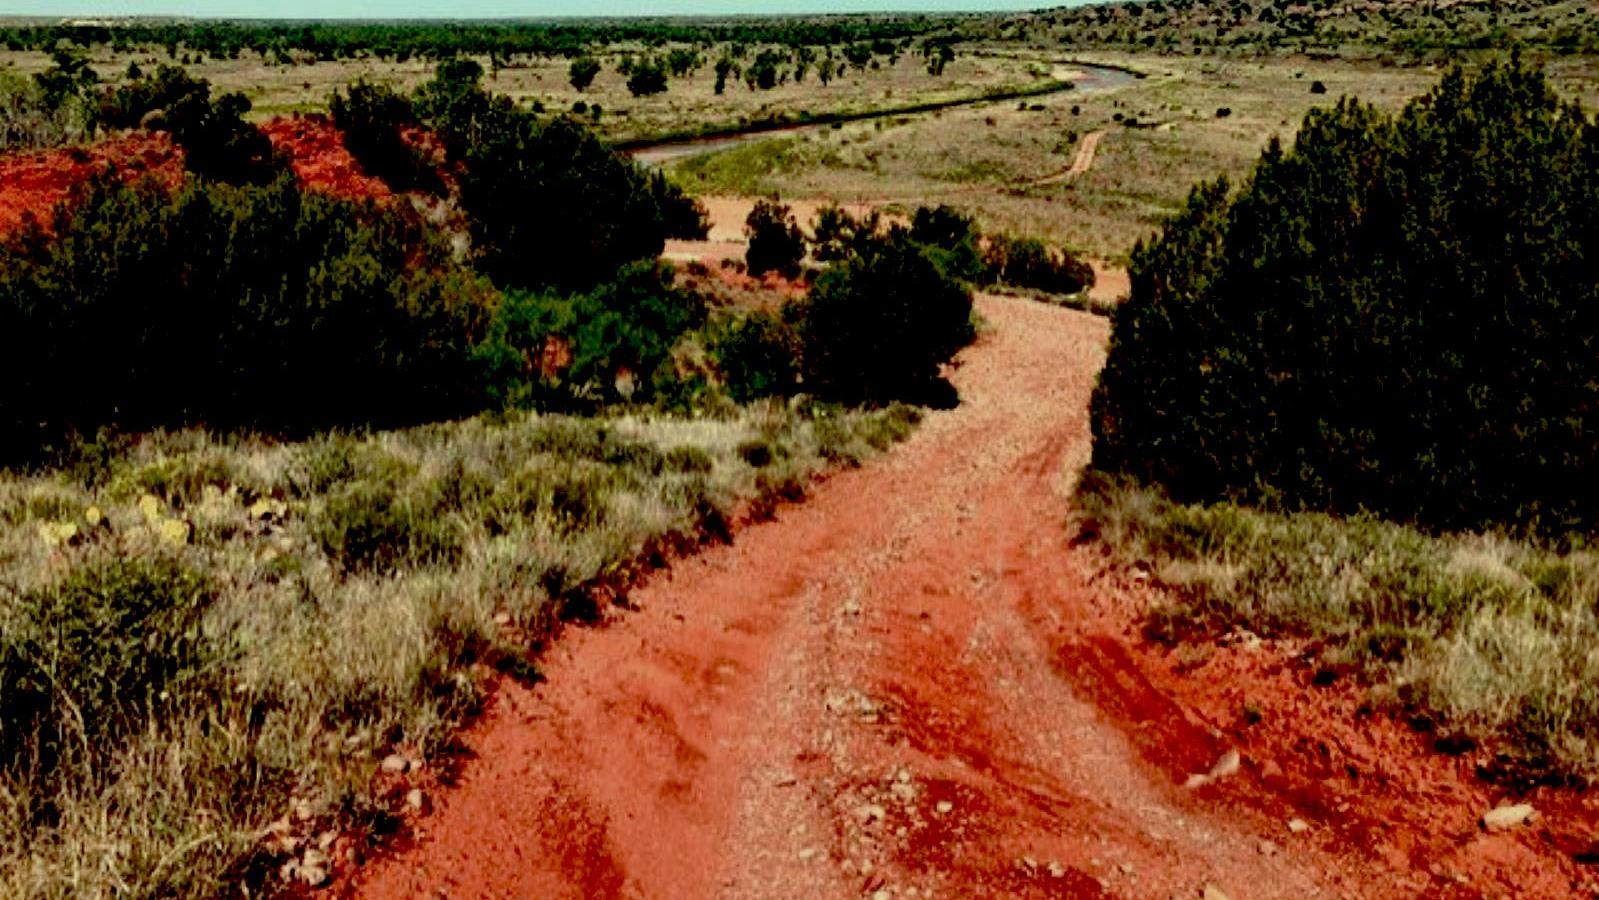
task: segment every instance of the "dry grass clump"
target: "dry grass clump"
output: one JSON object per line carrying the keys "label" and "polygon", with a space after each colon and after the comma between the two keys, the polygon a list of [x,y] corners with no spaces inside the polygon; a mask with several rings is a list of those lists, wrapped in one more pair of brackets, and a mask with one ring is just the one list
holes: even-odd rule
{"label": "dry grass clump", "polygon": [[1492,534],[1427,534],[1413,528],[1366,517],[1346,518],[1314,513],[1282,514],[1230,504],[1177,504],[1159,490],[1090,472],[1079,491],[1079,526],[1101,538],[1118,563],[1149,565],[1155,582],[1169,590],[1171,603],[1152,612],[1153,631],[1168,638],[1246,628],[1266,636],[1296,636],[1316,640],[1328,664],[1356,664],[1405,707],[1455,734],[1504,745],[1518,778],[1590,781],[1599,770],[1599,552],[1583,547],[1557,548]]}
{"label": "dry grass clump", "polygon": [[534,649],[563,615],[591,614],[600,591],[625,589],[629,573],[704,535],[725,534],[738,504],[791,495],[826,465],[856,460],[905,436],[917,415],[906,407],[864,414],[798,404],[764,403],[718,418],[670,418],[635,413],[590,419],[532,415],[485,418],[370,435],[330,435],[298,443],[227,440],[196,431],[147,435],[125,450],[88,447],[74,466],[0,479],[0,751],[0,896],[217,895],[240,884],[271,888],[283,857],[267,852],[262,830],[283,817],[305,833],[383,817],[369,790],[377,761],[398,746],[422,755],[438,748],[473,707],[492,668],[528,675]]}

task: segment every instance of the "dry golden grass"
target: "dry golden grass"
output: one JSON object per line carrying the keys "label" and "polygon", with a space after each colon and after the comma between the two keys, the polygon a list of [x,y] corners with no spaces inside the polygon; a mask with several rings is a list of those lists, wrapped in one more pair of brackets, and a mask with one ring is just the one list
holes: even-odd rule
{"label": "dry golden grass", "polygon": [[1278,514],[1230,504],[1178,504],[1152,489],[1090,473],[1078,495],[1078,524],[1098,534],[1119,564],[1148,566],[1173,604],[1154,613],[1155,627],[1171,637],[1211,636],[1243,627],[1265,636],[1314,638],[1331,663],[1351,663],[1364,669],[1380,694],[1401,706],[1436,717],[1447,731],[1486,741],[1509,754],[1532,777],[1592,779],[1599,774],[1599,557],[1592,549],[1560,550],[1496,535],[1433,535],[1371,518],[1345,518],[1313,513]]}
{"label": "dry golden grass", "polygon": [[[529,654],[563,613],[585,613],[596,591],[624,589],[631,566],[705,533],[718,534],[739,504],[795,494],[819,470],[884,448],[907,433],[917,416],[904,408],[862,414],[772,401],[714,417],[688,419],[638,413],[588,419],[516,414],[361,436],[327,436],[301,443],[224,440],[198,432],[144,435],[125,453],[86,456],[74,468],[0,477],[0,687],[0,746],[11,751],[0,766],[0,897],[218,896],[244,887],[281,889],[276,868],[287,860],[313,864],[306,840],[384,814],[369,790],[380,759],[398,748],[424,756],[450,737],[495,665],[513,673],[530,671]],[[173,621],[165,611],[182,606],[199,618]]]}

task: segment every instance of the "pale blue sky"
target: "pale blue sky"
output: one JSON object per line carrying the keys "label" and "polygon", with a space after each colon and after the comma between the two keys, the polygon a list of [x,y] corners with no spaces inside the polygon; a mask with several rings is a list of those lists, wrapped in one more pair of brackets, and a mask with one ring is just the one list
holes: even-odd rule
{"label": "pale blue sky", "polygon": [[1014,0],[592,0],[583,3],[576,0],[0,0],[0,15],[55,16],[102,16],[165,15],[240,18],[444,18],[705,15],[896,11],[966,11],[1017,10],[1060,5],[1067,0],[1045,0],[1031,3]]}

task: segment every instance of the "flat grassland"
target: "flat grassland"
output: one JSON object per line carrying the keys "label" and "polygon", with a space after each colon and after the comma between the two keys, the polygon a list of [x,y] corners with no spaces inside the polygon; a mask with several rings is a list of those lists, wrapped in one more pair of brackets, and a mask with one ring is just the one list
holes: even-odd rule
{"label": "flat grassland", "polygon": [[[775,194],[909,209],[924,203],[948,203],[976,216],[986,228],[1042,237],[1104,260],[1124,262],[1135,241],[1150,237],[1182,204],[1192,184],[1218,176],[1243,178],[1272,137],[1290,143],[1305,113],[1349,95],[1391,111],[1428,89],[1442,73],[1439,67],[1392,67],[1377,62],[1283,57],[1248,60],[1085,51],[1072,59],[1131,68],[1148,76],[1120,87],[851,124],[753,143],[676,163],[670,170],[686,187],[704,194]],[[1599,96],[1599,65],[1587,58],[1567,57],[1550,62],[1556,88],[1592,107]],[[1072,165],[1081,139],[1103,131],[1090,170],[1068,179],[1057,177]]]}
{"label": "flat grassland", "polygon": [[[1035,57],[961,53],[940,77],[929,74],[920,55],[906,52],[893,65],[879,59],[879,68],[850,69],[824,86],[813,69],[802,84],[789,80],[770,90],[751,90],[739,79],[730,79],[722,96],[715,93],[714,63],[721,49],[701,50],[703,64],[687,77],[670,79],[668,92],[646,97],[632,97],[618,68],[625,56],[642,56],[644,47],[612,46],[594,56],[604,67],[591,86],[580,92],[569,83],[568,60],[544,58],[494,70],[488,58],[481,58],[487,89],[523,103],[541,103],[551,111],[567,111],[580,102],[604,110],[594,125],[604,137],[619,142],[704,127],[731,125],[781,114],[853,113],[980,96],[987,92],[1023,89],[1049,82],[1050,70]],[[408,92],[432,77],[433,62],[417,59],[402,63],[374,59],[274,64],[248,53],[237,60],[212,59],[186,66],[191,75],[209,80],[219,91],[240,91],[251,99],[258,119],[284,114],[326,111],[329,94],[359,79],[391,84]],[[96,71],[106,80],[119,79],[132,61],[147,70],[172,61],[162,53],[117,53],[102,47],[90,59]],[[0,52],[0,70],[29,75],[49,67],[48,56],[34,52]]]}

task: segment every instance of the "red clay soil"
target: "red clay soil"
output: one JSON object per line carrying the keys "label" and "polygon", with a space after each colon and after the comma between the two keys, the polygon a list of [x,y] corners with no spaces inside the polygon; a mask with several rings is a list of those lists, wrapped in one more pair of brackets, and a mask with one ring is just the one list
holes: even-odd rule
{"label": "red clay soil", "polygon": [[150,176],[173,188],[181,183],[183,172],[181,157],[165,134],[135,132],[87,147],[0,155],[0,236],[11,233],[31,214],[47,224],[58,204],[68,200],[75,188],[112,165],[130,182]]}
{"label": "red clay soil", "polygon": [[277,117],[261,125],[261,129],[279,150],[287,152],[299,181],[307,188],[347,199],[381,199],[393,195],[386,183],[375,177],[366,175],[344,145],[342,135],[326,116]]}
{"label": "red clay soil", "polygon": [[[1108,334],[1104,319],[1016,299],[983,298],[987,331],[952,376],[964,399],[959,409],[934,414],[908,443],[886,457],[823,482],[809,499],[656,577],[602,627],[569,630],[548,654],[539,686],[504,681],[464,743],[470,749],[450,788],[434,792],[432,813],[413,820],[406,846],[342,881],[341,892],[360,897],[1196,897],[1592,896],[1595,880],[1573,858],[1575,839],[1597,820],[1591,805],[1575,794],[1531,798],[1547,814],[1528,827],[1487,835],[1476,820],[1503,797],[1471,776],[1469,760],[1443,757],[1390,717],[1361,711],[1361,689],[1342,681],[1318,688],[1292,646],[1241,639],[1175,653],[1143,639],[1137,624],[1151,598],[1143,585],[1105,570],[1092,541],[1074,542],[1065,522],[1073,479],[1088,456],[1087,400]],[[1235,749],[1242,753],[1237,773],[1195,788],[1184,786]]]}
{"label": "red clay soil", "polygon": [[[182,154],[164,133],[136,131],[88,146],[0,156],[0,237],[17,229],[29,212],[47,222],[58,204],[69,199],[74,189],[113,164],[129,182],[150,175],[175,190],[184,178]],[[278,117],[260,126],[276,147],[287,152],[299,181],[309,189],[348,199],[383,199],[393,195],[383,180],[364,174],[344,145],[340,133],[325,116]],[[425,143],[424,138],[417,136],[412,139]]]}

